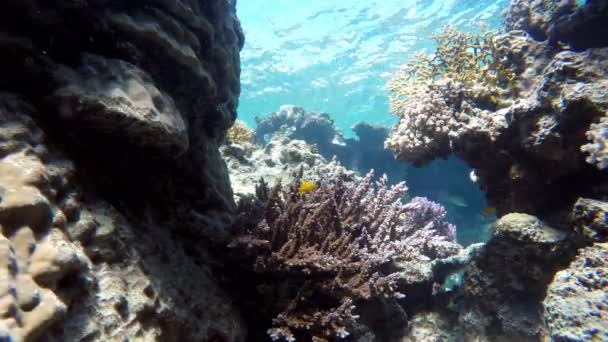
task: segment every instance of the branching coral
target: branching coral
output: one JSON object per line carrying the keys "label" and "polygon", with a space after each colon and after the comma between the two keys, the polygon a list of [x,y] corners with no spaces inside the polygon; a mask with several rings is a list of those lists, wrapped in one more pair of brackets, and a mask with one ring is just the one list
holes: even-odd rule
{"label": "branching coral", "polygon": [[[281,279],[283,298],[274,302],[282,302],[269,333],[273,339],[293,340],[297,334],[313,337],[317,342],[348,336],[348,327],[355,323],[357,317],[352,313],[355,301],[376,298],[392,298],[401,296],[397,288],[398,273],[390,266],[396,260],[423,261],[449,255],[453,250],[448,247],[454,241],[454,227],[443,221],[445,211],[438,205],[422,199],[416,199],[405,205],[400,200],[407,188],[403,182],[389,188],[385,175],[374,186],[373,171],[363,178],[348,177],[343,173],[325,177],[316,190],[303,195],[298,192],[303,175],[301,170],[286,191],[278,183],[271,191],[259,190],[258,195],[266,204],[264,218],[256,225],[251,225],[231,246],[244,248],[245,254],[256,256],[254,268],[256,273]],[[241,205],[242,208],[255,208],[250,205]]]}
{"label": "branching coral", "polygon": [[[441,34],[432,37],[438,44],[434,55],[416,54],[412,61],[398,70],[388,83],[390,93],[390,111],[401,118],[384,145],[400,159],[422,164],[437,156],[444,156],[450,153],[453,140],[468,132],[475,131],[489,132],[503,124],[490,115],[503,106],[504,95],[515,90],[516,71],[510,61],[512,57],[509,49],[495,32],[488,32],[481,34],[466,33],[447,27]],[[488,139],[493,139],[492,134],[488,134]]]}
{"label": "branching coral", "polygon": [[227,140],[233,144],[241,145],[247,143],[253,143],[255,135],[254,131],[248,127],[243,121],[236,120],[232,127],[227,130],[226,136]]}
{"label": "branching coral", "polygon": [[586,134],[589,141],[589,143],[581,147],[581,151],[590,154],[586,159],[587,162],[594,165],[599,169],[604,169],[608,167],[608,112],[607,115],[600,119],[599,123],[592,124]]}
{"label": "branching coral", "polygon": [[415,54],[411,62],[403,66],[391,79],[388,84],[391,94],[390,100],[391,112],[397,115],[401,115],[408,104],[408,99],[412,99],[421,92],[426,92],[428,86],[438,80],[447,79],[463,83],[468,86],[478,83],[493,85],[510,80],[513,76],[509,69],[505,68],[501,62],[503,58],[498,54],[494,42],[495,32],[486,32],[482,34],[467,33],[458,31],[451,27],[446,27],[442,33],[431,37],[438,45],[434,55],[428,55],[421,53]]}

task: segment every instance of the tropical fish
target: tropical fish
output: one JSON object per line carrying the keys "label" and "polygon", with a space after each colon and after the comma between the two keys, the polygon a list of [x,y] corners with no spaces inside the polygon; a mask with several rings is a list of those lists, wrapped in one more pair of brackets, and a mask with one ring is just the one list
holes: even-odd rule
{"label": "tropical fish", "polygon": [[487,216],[495,216],[496,214],[496,207],[492,206],[488,206],[482,210],[482,213]]}
{"label": "tropical fish", "polygon": [[450,193],[443,190],[439,192],[438,197],[439,202],[441,202],[447,205],[451,205],[457,207],[462,207],[460,208],[468,207],[469,205],[463,197],[459,195]]}
{"label": "tropical fish", "polygon": [[317,188],[317,184],[311,181],[305,181],[301,182],[298,194],[303,195],[303,194],[307,194],[313,191]]}

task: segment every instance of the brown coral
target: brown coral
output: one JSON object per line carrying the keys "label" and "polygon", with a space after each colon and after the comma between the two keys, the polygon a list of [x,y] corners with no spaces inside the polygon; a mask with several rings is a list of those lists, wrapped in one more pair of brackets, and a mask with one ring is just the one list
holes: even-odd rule
{"label": "brown coral", "polygon": [[229,128],[226,134],[227,140],[232,144],[240,145],[248,143],[253,143],[254,141],[255,135],[254,131],[247,126],[243,121],[236,120],[232,127]]}

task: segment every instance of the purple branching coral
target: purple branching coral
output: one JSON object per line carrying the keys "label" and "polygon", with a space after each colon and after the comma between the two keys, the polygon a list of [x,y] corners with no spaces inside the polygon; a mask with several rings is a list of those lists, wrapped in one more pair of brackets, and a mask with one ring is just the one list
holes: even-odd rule
{"label": "purple branching coral", "polygon": [[[278,291],[283,298],[272,301],[283,305],[274,309],[277,314],[268,333],[275,340],[294,340],[296,336],[310,337],[314,341],[326,341],[346,337],[357,318],[353,311],[357,302],[374,298],[398,298],[404,296],[398,292],[399,271],[392,266],[394,261],[427,261],[448,256],[453,252],[455,227],[443,221],[446,212],[441,206],[422,198],[416,198],[404,205],[401,200],[407,189],[404,182],[388,187],[386,175],[374,184],[372,171],[363,178],[349,177],[342,172],[322,179],[315,191],[302,195],[298,191],[302,178],[302,171],[286,190],[279,183],[271,189],[259,189],[256,201],[265,203],[264,214],[257,224],[251,224],[230,246],[256,258],[252,269],[257,273],[281,280]],[[249,204],[240,203],[242,208],[254,208]]]}

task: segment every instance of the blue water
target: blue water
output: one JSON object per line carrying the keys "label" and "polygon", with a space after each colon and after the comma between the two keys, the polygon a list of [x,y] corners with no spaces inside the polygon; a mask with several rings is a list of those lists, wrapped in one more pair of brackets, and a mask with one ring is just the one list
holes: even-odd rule
{"label": "blue water", "polygon": [[[476,31],[501,28],[501,13],[506,7],[509,0],[420,0],[416,1],[380,0],[376,1],[364,0],[339,1],[335,0],[283,0],[271,2],[264,0],[239,0],[237,4],[238,14],[245,32],[246,42],[241,54],[242,68],[242,92],[239,108],[239,118],[255,128],[254,117],[267,115],[285,104],[300,105],[310,111],[321,111],[330,113],[338,126],[347,136],[351,136],[350,127],[359,120],[389,126],[393,125],[398,119],[389,113],[387,82],[393,72],[403,64],[416,52],[432,53],[436,46],[429,37],[441,31],[446,24],[465,31]],[[482,211],[486,205],[483,194],[469,178],[469,170],[464,162],[451,157],[448,161],[438,160],[421,169],[411,168],[406,179],[412,195],[425,196],[442,204],[448,209],[448,218],[459,227],[458,238],[464,244],[484,240],[488,234],[488,227],[494,218],[483,215]]]}
{"label": "blue water", "polygon": [[278,109],[281,104],[299,104],[309,110],[331,113],[338,125],[348,136],[351,125],[360,120],[389,126],[397,120],[389,114],[386,83],[391,74],[416,51],[432,52],[435,46],[428,36],[440,32],[444,25],[453,25],[460,29],[478,31],[480,27],[495,28],[500,27],[500,14],[507,5],[508,0],[420,0],[416,1],[390,0],[354,0],[348,1],[326,0],[283,0],[270,2],[263,0],[238,0],[237,9],[246,37],[246,43],[241,55],[242,65],[242,92],[239,109],[239,118],[253,127],[255,115],[263,116]]}

